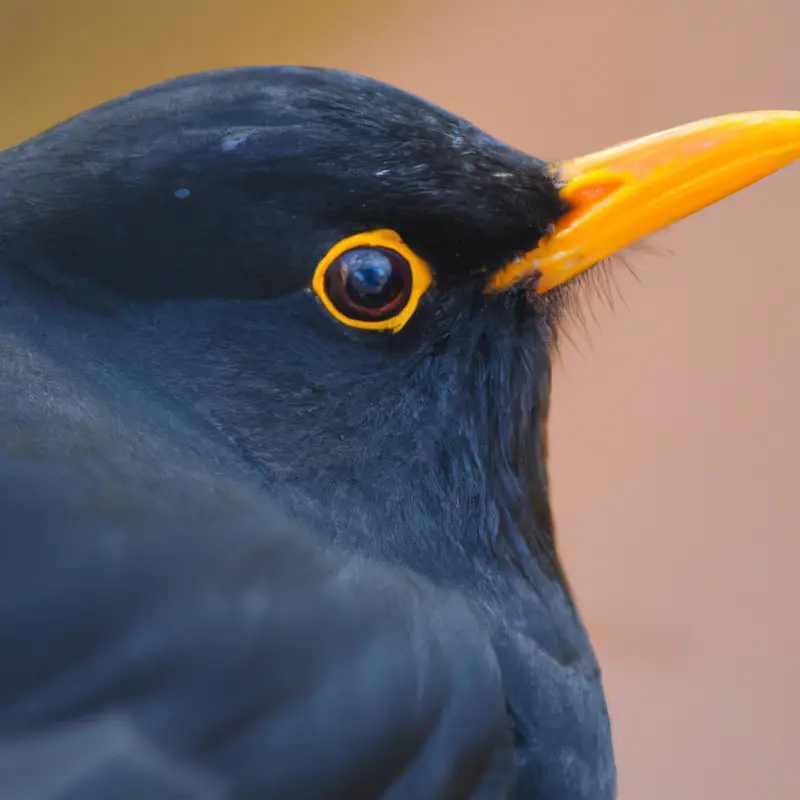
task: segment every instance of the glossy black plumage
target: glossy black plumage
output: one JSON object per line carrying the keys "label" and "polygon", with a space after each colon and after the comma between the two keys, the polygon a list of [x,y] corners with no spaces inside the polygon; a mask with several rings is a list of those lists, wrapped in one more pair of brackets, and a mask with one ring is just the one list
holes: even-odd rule
{"label": "glossy black plumage", "polygon": [[[607,715],[597,666],[556,557],[547,488],[546,429],[552,343],[560,296],[530,297],[523,287],[496,297],[483,294],[487,272],[533,246],[565,210],[543,163],[518,153],[435,107],[378,83],[341,73],[286,67],[209,73],[163,84],[94,110],[0,155],[0,425],[4,433],[0,508],[16,524],[5,527],[0,636],[12,639],[15,658],[0,665],[0,735],[10,737],[99,713],[123,714],[163,757],[202,772],[234,796],[345,797],[530,797],[539,800],[600,800],[614,796],[615,780]],[[396,335],[352,330],[331,319],[307,289],[315,266],[337,239],[377,227],[394,229],[431,265],[437,280],[409,325]]]}

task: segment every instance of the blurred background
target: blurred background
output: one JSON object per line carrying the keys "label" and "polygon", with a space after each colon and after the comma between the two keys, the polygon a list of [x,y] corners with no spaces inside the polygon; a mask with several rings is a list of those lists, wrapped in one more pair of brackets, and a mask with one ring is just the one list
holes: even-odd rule
{"label": "blurred background", "polygon": [[[789,169],[652,238],[647,249],[626,257],[637,276],[616,265],[614,304],[593,300],[585,328],[576,325],[557,365],[552,426],[552,481],[563,556],[605,670],[619,763],[621,800],[786,799],[800,798],[800,621],[800,374],[800,251],[798,247],[800,168]],[[346,68],[387,81],[449,108],[521,149],[551,159],[574,155],[696,118],[761,108],[800,108],[800,4],[793,0],[674,0],[670,2],[507,0],[316,0],[193,2],[170,0],[1,0],[0,5],[0,147],[7,147],[70,115],[129,90],[187,72],[235,65],[289,63]]]}

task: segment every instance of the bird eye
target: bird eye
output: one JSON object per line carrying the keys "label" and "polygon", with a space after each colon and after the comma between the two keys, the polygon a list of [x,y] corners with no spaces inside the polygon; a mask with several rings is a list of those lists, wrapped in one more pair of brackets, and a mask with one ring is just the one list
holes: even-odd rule
{"label": "bird eye", "polygon": [[325,289],[337,309],[350,318],[361,321],[382,321],[394,316],[398,308],[407,301],[413,279],[409,263],[396,252],[374,247],[357,247],[338,256],[328,267],[325,276]]}
{"label": "bird eye", "polygon": [[331,314],[340,321],[353,327],[377,330],[399,331],[414,313],[421,297],[433,281],[431,272],[426,263],[417,257],[394,231],[382,230],[349,237],[332,248],[318,266],[312,283],[313,289]]}

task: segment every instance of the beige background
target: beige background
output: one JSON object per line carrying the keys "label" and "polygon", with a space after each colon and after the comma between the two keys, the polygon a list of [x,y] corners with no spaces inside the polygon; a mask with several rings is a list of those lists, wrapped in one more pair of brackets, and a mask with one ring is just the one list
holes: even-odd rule
{"label": "beige background", "polygon": [[[604,664],[620,765],[622,800],[797,799],[800,795],[800,631],[795,614],[800,598],[800,506],[798,492],[800,446],[798,354],[800,350],[800,252],[797,241],[800,168],[791,169],[653,238],[654,252],[631,255],[639,282],[619,267],[614,275],[624,302],[593,304],[595,315],[563,355],[556,382],[552,464],[556,509],[565,559]],[[632,0],[548,2],[541,0],[466,0],[227,2],[0,0],[0,146],[10,145],[60,118],[130,89],[187,71],[248,63],[304,63],[348,68],[393,82],[456,111],[515,145],[550,159],[575,154],[698,117],[757,108],[800,108],[800,4],[792,0],[672,0],[658,4]]]}

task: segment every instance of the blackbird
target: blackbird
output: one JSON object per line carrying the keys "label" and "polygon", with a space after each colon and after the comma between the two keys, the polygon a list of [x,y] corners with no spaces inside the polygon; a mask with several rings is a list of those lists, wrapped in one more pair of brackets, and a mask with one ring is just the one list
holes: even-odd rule
{"label": "blackbird", "polygon": [[0,521],[0,797],[35,800],[157,798],[529,798],[537,800],[609,800],[616,793],[616,772],[600,671],[559,561],[547,486],[547,426],[552,353],[562,313],[588,269],[640,238],[755,181],[800,157],[800,112],[760,112],[705,120],[556,165],[525,155],[432,104],[366,77],[321,69],[266,67],[217,71],[172,80],[99,106],[0,154]]}

